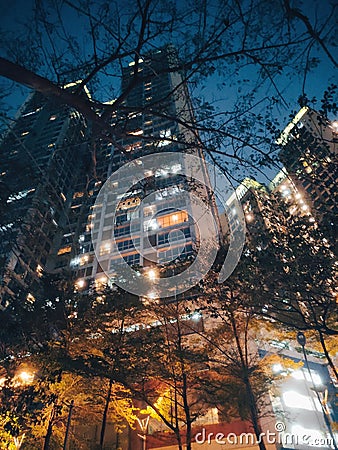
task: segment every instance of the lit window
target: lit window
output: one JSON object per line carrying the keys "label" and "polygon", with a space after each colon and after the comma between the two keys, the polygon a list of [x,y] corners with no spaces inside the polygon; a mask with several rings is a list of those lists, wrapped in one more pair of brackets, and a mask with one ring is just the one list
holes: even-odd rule
{"label": "lit window", "polygon": [[40,277],[41,277],[43,273],[43,269],[41,265],[39,264],[38,263],[36,270],[37,275]]}
{"label": "lit window", "polygon": [[117,210],[124,210],[129,209],[133,207],[138,206],[141,202],[141,201],[139,197],[135,197],[133,198],[129,198],[119,203]]}
{"label": "lit window", "polygon": [[90,260],[89,255],[85,255],[81,257],[80,260],[80,264],[81,266],[87,264],[89,261]]}
{"label": "lit window", "polygon": [[29,194],[35,191],[35,189],[28,189],[21,191],[14,195],[9,196],[7,203],[10,203],[16,200],[19,200],[26,197]]}
{"label": "lit window", "polygon": [[137,130],[129,132],[128,134],[134,136],[142,135],[143,134],[143,130],[141,129],[137,129]]}
{"label": "lit window", "polygon": [[30,293],[28,293],[27,297],[27,301],[30,303],[34,303],[35,301],[35,297]]}
{"label": "lit window", "polygon": [[56,120],[57,116],[55,115],[51,115],[53,116],[50,116],[49,120],[52,121]]}
{"label": "lit window", "polygon": [[70,253],[71,251],[71,246],[65,246],[67,247],[63,247],[59,249],[58,254],[59,255],[64,255],[62,254]]}
{"label": "lit window", "polygon": [[110,242],[107,242],[103,244],[100,248],[100,256],[107,254],[109,254],[111,249],[111,245]]}
{"label": "lit window", "polygon": [[25,136],[29,134],[29,131],[23,131],[21,134],[21,136]]}
{"label": "lit window", "polygon": [[82,191],[78,192],[75,192],[73,196],[74,200],[75,198],[79,198],[83,197],[84,193],[85,192],[81,192]]}
{"label": "lit window", "polygon": [[181,212],[177,212],[165,215],[157,218],[157,222],[158,226],[162,228],[169,227],[175,225],[179,223],[186,222],[188,221],[188,215],[186,211],[179,211]]}

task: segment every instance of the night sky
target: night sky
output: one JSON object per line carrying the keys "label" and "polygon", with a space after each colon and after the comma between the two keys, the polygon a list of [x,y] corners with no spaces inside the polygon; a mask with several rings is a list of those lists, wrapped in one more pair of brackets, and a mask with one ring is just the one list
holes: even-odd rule
{"label": "night sky", "polygon": [[[193,97],[202,97],[207,100],[214,103],[216,107],[223,111],[231,111],[238,100],[238,96],[250,91],[257,76],[255,69],[249,68],[242,75],[247,81],[239,85],[231,85],[227,79],[221,79],[219,74],[212,76],[209,81],[202,87],[197,87],[192,93]],[[33,15],[33,1],[29,0],[0,0],[1,12],[0,22],[4,35],[9,30],[21,36],[23,28],[23,23]],[[278,78],[278,86],[284,100],[275,108],[275,115],[279,117],[282,124],[287,125],[289,113],[298,109],[297,99],[302,92],[303,84],[303,74],[294,74],[292,81],[283,74]],[[321,54],[321,63],[308,74],[305,85],[305,91],[308,97],[320,99],[328,85],[336,82],[335,69],[332,63],[326,55]],[[310,0],[303,3],[296,2],[313,23],[320,23],[330,9],[331,1]],[[12,117],[25,98],[29,90],[19,86],[15,86],[10,95],[2,102],[1,107],[6,106],[8,115]],[[81,36],[83,26],[74,12],[66,7],[66,24],[74,35]],[[266,83],[262,88],[262,96],[272,96],[277,95],[273,87]],[[96,97],[100,100],[109,100],[103,90],[96,92]],[[0,88],[7,85],[8,81],[0,78]],[[330,50],[334,56],[338,54],[335,48],[331,46]],[[268,178],[272,177],[274,172],[267,171]],[[223,88],[215,90],[215,86],[221,84]],[[264,113],[265,105],[263,102],[260,110]],[[314,49],[312,55],[317,56]],[[266,13],[273,14],[273,10]],[[84,48],[88,44],[84,43]],[[260,112],[258,107],[257,112]]]}

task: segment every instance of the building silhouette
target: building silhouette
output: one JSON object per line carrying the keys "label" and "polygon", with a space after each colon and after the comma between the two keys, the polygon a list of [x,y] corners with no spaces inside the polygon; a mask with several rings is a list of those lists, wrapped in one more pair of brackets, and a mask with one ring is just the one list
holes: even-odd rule
{"label": "building silhouette", "polygon": [[[0,144],[1,164],[1,193],[0,256],[1,260],[0,287],[1,306],[6,307],[12,298],[19,297],[23,304],[33,302],[39,287],[39,279],[47,269],[54,245],[57,245],[59,234],[69,220],[69,204],[81,165],[78,161],[83,161],[85,156],[85,141],[87,137],[87,125],[79,113],[73,109],[58,103],[56,99],[49,99],[36,92],[31,94],[22,106],[3,137]],[[76,84],[70,84],[64,88],[71,89]],[[88,95],[87,91],[82,95]]]}

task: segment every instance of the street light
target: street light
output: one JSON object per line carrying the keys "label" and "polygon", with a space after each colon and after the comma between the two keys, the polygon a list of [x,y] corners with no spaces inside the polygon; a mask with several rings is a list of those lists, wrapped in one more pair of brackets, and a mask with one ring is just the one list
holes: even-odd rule
{"label": "street light", "polygon": [[146,450],[147,446],[147,436],[149,420],[150,416],[146,416],[148,417],[141,419],[137,418],[142,434],[137,433],[139,434],[138,435],[142,440],[142,450]]}
{"label": "street light", "polygon": [[155,281],[158,277],[158,271],[156,269],[152,268],[147,271],[147,277],[148,277],[150,281]]}
{"label": "street light", "polygon": [[24,370],[18,373],[20,374],[17,375],[21,382],[21,384],[27,385],[25,384],[30,384],[33,382],[34,378],[34,373]]}
{"label": "street light", "polygon": [[306,365],[314,391],[315,391],[316,395],[322,410],[324,421],[326,425],[332,440],[332,444],[335,450],[338,450],[337,444],[335,438],[331,425],[328,415],[328,411],[324,406],[320,396],[313,380],[312,374],[309,365],[305,349],[306,342],[306,338],[304,334],[305,333],[299,332],[297,334],[297,340],[299,344],[300,345],[301,345]]}

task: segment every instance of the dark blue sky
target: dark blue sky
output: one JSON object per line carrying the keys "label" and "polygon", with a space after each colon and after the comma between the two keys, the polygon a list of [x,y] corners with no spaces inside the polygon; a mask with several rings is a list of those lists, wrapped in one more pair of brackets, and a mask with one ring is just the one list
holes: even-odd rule
{"label": "dark blue sky", "polygon": [[[193,91],[193,96],[202,97],[214,103],[217,108],[222,111],[232,111],[235,107],[238,100],[238,96],[249,95],[253,84],[257,77],[257,70],[251,66],[243,70],[240,84],[232,83],[232,79],[215,74],[205,85],[203,89],[199,87]],[[0,0],[1,13],[0,20],[1,29],[5,31],[11,30],[20,37],[25,22],[33,17],[33,0]],[[301,95],[303,87],[303,73],[294,73],[292,79],[286,78],[284,70],[277,80],[278,88],[285,101],[278,104],[275,108],[274,114],[280,117],[281,122],[286,125],[290,113],[298,109],[297,99]],[[309,98],[315,97],[320,99],[328,85],[336,82],[336,72],[332,63],[326,55],[320,54],[320,64],[307,75],[305,86],[305,90]],[[309,0],[303,3],[297,1],[293,3],[300,6],[303,12],[308,15],[312,23],[318,23],[327,15],[332,1]],[[24,99],[29,91],[19,86],[15,86],[6,102],[10,107],[9,114],[13,115]],[[74,11],[66,8],[66,23],[73,34],[81,37],[82,25]],[[276,96],[276,91],[272,85],[266,82],[262,88],[261,96]],[[103,91],[95,93],[98,100],[108,100]],[[267,104],[263,103],[255,111],[264,113]],[[337,55],[336,46],[329,49]],[[312,56],[318,55],[314,49]],[[273,14],[273,10],[266,13]],[[5,81],[0,79],[1,84]],[[267,172],[270,178],[271,173]],[[221,87],[215,89],[217,85]]]}

